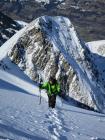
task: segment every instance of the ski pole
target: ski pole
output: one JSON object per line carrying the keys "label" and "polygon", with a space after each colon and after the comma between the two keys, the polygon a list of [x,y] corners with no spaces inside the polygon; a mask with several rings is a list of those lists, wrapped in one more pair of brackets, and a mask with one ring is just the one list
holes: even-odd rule
{"label": "ski pole", "polygon": [[61,96],[62,107],[63,105],[63,100]]}
{"label": "ski pole", "polygon": [[[42,99],[41,94],[41,89],[39,87],[39,94],[40,92],[39,101],[39,106],[41,103],[41,97]],[[39,85],[40,85],[42,81],[40,72],[39,74]]]}
{"label": "ski pole", "polygon": [[40,95],[39,106],[41,103],[41,89],[39,89]]}

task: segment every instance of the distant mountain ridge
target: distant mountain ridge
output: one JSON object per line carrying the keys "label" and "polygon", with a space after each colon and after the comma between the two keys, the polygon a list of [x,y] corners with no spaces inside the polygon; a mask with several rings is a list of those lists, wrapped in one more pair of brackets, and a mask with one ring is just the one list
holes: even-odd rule
{"label": "distant mountain ridge", "polygon": [[30,22],[36,18],[44,15],[55,16],[61,15],[67,17],[72,21],[75,26],[77,30],[81,36],[85,41],[101,40],[105,39],[105,16],[105,11],[104,9],[105,5],[105,1],[103,0],[62,0],[47,0],[45,1],[47,2],[42,2],[42,0],[37,1],[33,0],[29,0],[25,1],[26,0],[19,1],[19,0],[12,2],[2,0],[1,2],[0,0],[0,10],[11,17],[16,20],[20,20]]}
{"label": "distant mountain ridge", "polygon": [[20,24],[13,20],[9,17],[5,15],[1,12],[0,13],[0,46],[5,42],[16,33],[16,32],[22,28],[22,26]]}

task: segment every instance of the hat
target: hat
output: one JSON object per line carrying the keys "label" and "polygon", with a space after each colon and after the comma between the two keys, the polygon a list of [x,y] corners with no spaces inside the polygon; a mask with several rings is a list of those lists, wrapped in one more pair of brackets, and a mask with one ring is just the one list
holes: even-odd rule
{"label": "hat", "polygon": [[55,78],[51,76],[49,79],[49,81],[53,82],[51,83],[56,83],[56,79]]}

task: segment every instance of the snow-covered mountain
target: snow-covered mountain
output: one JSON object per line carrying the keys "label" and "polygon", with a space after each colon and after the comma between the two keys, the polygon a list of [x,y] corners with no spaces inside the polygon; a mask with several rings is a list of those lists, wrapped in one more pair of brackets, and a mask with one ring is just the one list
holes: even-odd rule
{"label": "snow-covered mountain", "polygon": [[[2,59],[1,64],[2,68],[8,67],[8,60],[6,63],[6,54],[8,53],[9,58],[15,63],[33,80],[38,82],[40,76],[44,80],[48,80],[51,75],[57,78],[61,84],[62,92],[63,93],[82,103],[100,111],[105,113],[105,95],[104,90],[105,92],[104,81],[104,70],[99,68],[101,64],[94,61],[98,59],[98,62],[102,58],[95,54],[91,53],[84,43],[85,42],[81,41],[74,28],[70,21],[66,18],[62,17],[52,17],[44,16],[39,18],[32,22],[28,25],[21,31],[10,39],[10,40],[3,45],[1,49],[0,58]],[[104,61],[101,62],[104,64]]]}
{"label": "snow-covered mountain", "polygon": [[62,86],[62,90],[65,94],[69,94],[69,96],[85,104],[98,109],[99,111],[104,112],[104,73],[102,65],[104,65],[104,55],[105,41],[90,42],[85,45],[83,41],[81,41],[74,28],[70,21],[66,18],[62,17],[52,17],[44,16],[35,20],[16,33],[16,34],[0,47],[0,139],[3,140],[105,140],[105,115],[103,114],[85,110],[75,107],[74,105],[73,99],[67,101],[59,99],[61,98],[57,96],[57,103],[55,109],[49,109],[47,106],[47,96],[45,91],[41,91],[42,100],[39,106],[39,92],[38,85],[39,77],[47,81],[50,75],[54,76],[58,79]]}
{"label": "snow-covered mountain", "polygon": [[11,37],[19,30],[22,28],[21,24],[18,23],[7,16],[0,12],[0,46],[5,42]]}

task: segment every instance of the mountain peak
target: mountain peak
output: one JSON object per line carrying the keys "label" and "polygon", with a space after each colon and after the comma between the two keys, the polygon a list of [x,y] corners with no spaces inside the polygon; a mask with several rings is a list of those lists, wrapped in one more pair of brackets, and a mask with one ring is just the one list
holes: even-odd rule
{"label": "mountain peak", "polygon": [[[50,76],[55,76],[62,86],[61,87],[63,94],[69,95],[71,97],[86,105],[94,108],[95,109],[97,108],[99,111],[104,112],[104,100],[105,102],[104,95],[104,86],[102,86],[102,81],[100,85],[99,83],[100,79],[99,77],[97,81],[97,73],[99,73],[99,69],[97,69],[96,65],[93,60],[94,56],[93,55],[86,46],[85,44],[80,38],[77,34],[71,22],[66,18],[61,16],[55,17],[45,16],[43,16],[38,18],[25,27],[21,32],[21,36],[18,35],[18,37],[17,41],[14,41],[14,46],[11,42],[11,48],[9,44],[9,50],[10,48],[8,55],[12,61],[18,65],[31,79],[37,82],[39,78],[40,75],[44,81],[48,80]],[[100,93],[100,97],[98,96]],[[98,83],[98,88],[97,86]]]}

